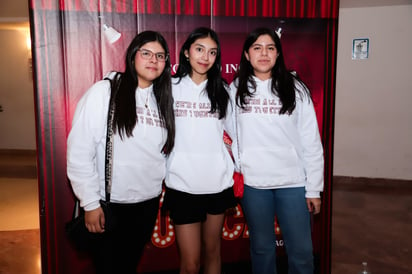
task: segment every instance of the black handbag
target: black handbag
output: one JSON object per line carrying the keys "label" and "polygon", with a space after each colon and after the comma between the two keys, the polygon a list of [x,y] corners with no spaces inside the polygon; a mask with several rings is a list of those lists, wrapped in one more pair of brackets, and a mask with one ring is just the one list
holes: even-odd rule
{"label": "black handbag", "polygon": [[[70,221],[66,223],[65,227],[65,231],[68,238],[71,244],[78,250],[86,251],[90,249],[95,246],[96,242],[104,236],[104,233],[93,233],[89,232],[85,225],[85,221],[84,210],[80,206],[80,201],[76,200],[74,208],[73,217]],[[109,231],[113,228],[113,218],[110,209],[109,204],[102,200],[101,199],[100,204],[102,209],[105,215],[105,233]]]}
{"label": "black handbag", "polygon": [[72,218],[70,221],[65,224],[65,232],[70,242],[76,249],[86,251],[91,249],[97,243],[95,242],[104,237],[104,234],[111,231],[115,225],[115,221],[110,208],[110,202],[112,165],[113,137],[113,119],[115,106],[114,101],[114,90],[112,89],[110,100],[107,123],[106,148],[105,155],[105,200],[100,200],[100,204],[105,216],[105,233],[93,233],[89,232],[85,225],[85,220],[84,211],[80,206],[80,201],[76,200],[74,207]]}

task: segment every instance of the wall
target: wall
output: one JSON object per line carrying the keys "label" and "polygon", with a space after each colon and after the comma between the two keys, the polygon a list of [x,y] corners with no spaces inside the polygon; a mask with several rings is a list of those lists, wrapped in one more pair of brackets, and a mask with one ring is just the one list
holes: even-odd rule
{"label": "wall", "polygon": [[[404,179],[412,180],[412,109],[411,105],[412,97],[411,67],[412,61],[411,47],[412,41],[412,2],[407,0],[408,4],[388,6],[375,6],[355,8],[344,8],[341,3],[339,18],[336,93],[335,130],[334,147],[334,175],[360,177]],[[370,54],[368,60],[351,60],[352,42],[356,38],[370,38]]]}
{"label": "wall", "polygon": [[[340,0],[337,67],[334,160],[334,175],[356,177],[388,178],[412,180],[412,121],[412,107],[408,107],[411,100],[412,87],[409,79],[411,74],[410,69],[412,63],[410,49],[412,35],[410,27],[412,23],[412,4],[410,0]],[[18,31],[2,28],[1,26],[10,21],[19,21],[28,17],[27,0],[1,0],[0,5],[0,41],[2,48],[0,52],[0,103],[5,111],[0,112],[0,149],[35,149],[35,132],[32,88],[27,68],[27,61],[24,48],[20,48],[24,39]],[[370,56],[368,60],[351,60],[352,38],[368,37],[370,41]]]}
{"label": "wall", "polygon": [[1,130],[0,139],[0,149],[25,149],[34,150],[36,145],[35,138],[35,116],[33,98],[33,87],[32,76],[29,61],[29,51],[26,46],[27,31],[22,28],[4,28],[0,30],[0,43],[1,47],[0,56],[1,63],[0,70],[0,126]]}
{"label": "wall", "polygon": [[0,137],[0,150],[5,149],[15,149],[36,150],[35,133],[35,119],[33,87],[32,76],[29,64],[29,52],[26,45],[26,39],[29,31],[28,16],[28,5],[26,0],[19,0],[15,1],[0,1],[0,43],[1,47],[0,56],[0,125],[1,132]]}

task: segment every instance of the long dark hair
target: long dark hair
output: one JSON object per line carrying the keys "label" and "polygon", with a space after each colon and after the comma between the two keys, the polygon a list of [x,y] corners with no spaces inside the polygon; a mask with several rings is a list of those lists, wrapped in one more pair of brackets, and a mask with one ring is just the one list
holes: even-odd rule
{"label": "long dark hair", "polygon": [[[135,56],[138,50],[144,45],[149,42],[159,42],[169,57],[169,50],[165,39],[160,33],[153,31],[145,31],[138,34],[131,42],[126,52],[125,63],[126,67],[124,72],[118,72],[111,81],[112,93],[115,97],[115,108],[113,128],[114,132],[118,134],[123,139],[125,134],[128,137],[133,136],[133,130],[137,122],[136,103],[135,93],[138,86],[138,79],[137,72],[135,68]],[[169,154],[173,148],[175,135],[175,124],[173,106],[173,99],[171,89],[171,68],[169,58],[167,58],[164,70],[160,76],[153,81],[153,91],[155,96],[160,117],[167,131],[167,139],[162,149],[165,154]]]}
{"label": "long dark hair", "polygon": [[[256,89],[256,83],[252,76],[254,75],[254,70],[250,62],[246,59],[245,54],[261,35],[269,35],[274,42],[278,53],[278,56],[275,65],[271,70],[271,74],[272,82],[271,91],[274,95],[278,96],[282,104],[279,114],[291,114],[295,108],[296,104],[296,91],[301,92],[300,89],[295,89],[295,84],[299,83],[303,91],[310,97],[309,91],[306,86],[297,76],[297,75],[288,71],[285,65],[283,52],[279,36],[272,29],[266,28],[257,28],[248,35],[244,43],[239,68],[234,79],[238,79],[238,83],[236,97],[236,104],[242,107],[246,106],[246,97],[253,97],[253,94]],[[252,86],[251,90],[248,89]]]}
{"label": "long dark hair", "polygon": [[201,38],[210,37],[217,45],[217,53],[215,61],[212,67],[207,72],[208,81],[206,87],[206,91],[211,104],[211,108],[210,113],[214,113],[217,111],[219,114],[219,120],[225,117],[229,100],[229,96],[226,88],[228,83],[221,77],[221,53],[219,40],[216,32],[209,28],[204,27],[200,27],[191,32],[181,48],[179,56],[179,65],[177,71],[173,77],[181,79],[183,77],[191,74],[192,68],[189,61],[185,55],[185,50],[189,51],[192,44],[197,40]]}

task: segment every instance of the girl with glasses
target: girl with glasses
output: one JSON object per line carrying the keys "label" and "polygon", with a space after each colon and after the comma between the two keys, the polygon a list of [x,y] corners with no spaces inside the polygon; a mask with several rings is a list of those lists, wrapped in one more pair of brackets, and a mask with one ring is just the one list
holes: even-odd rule
{"label": "girl with glasses", "polygon": [[[83,96],[77,106],[67,144],[67,173],[74,191],[85,211],[85,225],[90,232],[100,236],[91,250],[93,255],[97,273],[122,274],[136,273],[137,265],[146,243],[150,240],[158,212],[163,180],[166,172],[166,157],[173,150],[175,129],[171,85],[171,78],[168,46],[162,35],[153,31],[145,31],[138,34],[129,45],[126,54],[124,72],[112,72],[109,77],[94,84]],[[114,98],[115,105],[113,126],[112,181],[110,204],[114,225],[109,231],[105,224],[105,216],[99,202],[105,199],[105,154],[107,121],[110,97]]]}

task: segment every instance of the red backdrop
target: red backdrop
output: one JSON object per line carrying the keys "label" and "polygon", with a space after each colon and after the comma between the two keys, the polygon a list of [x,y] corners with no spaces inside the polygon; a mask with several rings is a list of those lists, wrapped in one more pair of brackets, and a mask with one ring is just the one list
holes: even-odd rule
{"label": "red backdrop", "polygon": [[[78,254],[71,248],[64,235],[64,224],[71,216],[74,199],[66,174],[66,141],[77,102],[87,89],[111,70],[123,70],[125,49],[138,32],[148,29],[160,31],[167,40],[170,48],[172,65],[174,69],[181,44],[191,30],[198,26],[209,26],[218,32],[222,48],[223,75],[228,81],[232,80],[238,64],[244,39],[251,30],[258,26],[283,27],[282,41],[287,66],[296,71],[308,85],[312,92],[325,151],[325,186],[322,213],[313,219],[313,238],[317,273],[330,273],[330,243],[333,123],[338,1],[328,0],[287,1],[253,0],[154,0],[150,1],[136,0],[71,0],[30,0],[30,12],[34,68],[37,134],[41,244],[43,273],[93,273],[87,254]],[[167,216],[161,217],[159,212],[158,224],[138,270],[144,272],[178,268],[178,260],[173,228],[170,224]],[[247,226],[239,205],[235,214],[227,217],[222,237],[223,263],[249,260]],[[113,44],[107,43],[102,32],[102,24],[110,25],[122,33],[120,40]],[[281,257],[283,253],[281,234],[278,230],[278,249]]]}

